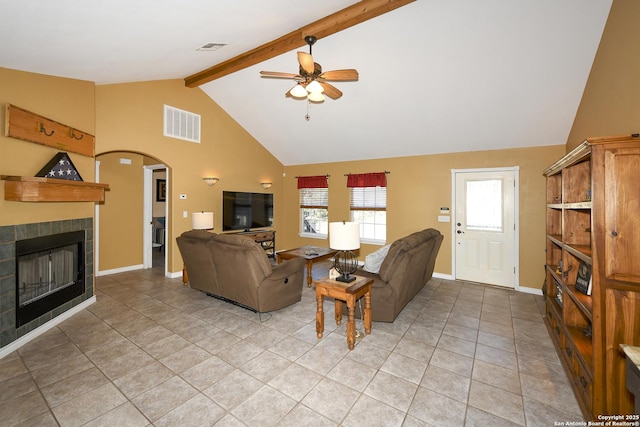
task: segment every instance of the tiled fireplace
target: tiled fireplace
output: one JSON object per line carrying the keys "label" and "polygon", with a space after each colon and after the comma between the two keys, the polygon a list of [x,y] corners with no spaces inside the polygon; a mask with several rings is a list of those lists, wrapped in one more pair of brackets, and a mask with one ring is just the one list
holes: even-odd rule
{"label": "tiled fireplace", "polygon": [[[93,296],[93,218],[88,218],[16,225],[0,227],[0,348],[4,347]],[[18,285],[16,278],[22,276]],[[73,259],[79,255],[81,259]],[[28,271],[35,268],[36,272]]]}

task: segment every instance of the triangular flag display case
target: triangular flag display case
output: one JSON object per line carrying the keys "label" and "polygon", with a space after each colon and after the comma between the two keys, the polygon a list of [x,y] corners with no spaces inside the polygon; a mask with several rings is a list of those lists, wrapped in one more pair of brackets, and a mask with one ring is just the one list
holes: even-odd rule
{"label": "triangular flag display case", "polygon": [[76,181],[84,181],[66,152],[58,152],[36,175],[36,177],[42,177],[62,179]]}

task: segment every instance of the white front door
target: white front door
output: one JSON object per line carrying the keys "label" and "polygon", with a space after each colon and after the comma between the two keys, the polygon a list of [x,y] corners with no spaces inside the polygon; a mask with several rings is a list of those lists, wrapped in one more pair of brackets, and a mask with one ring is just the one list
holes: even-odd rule
{"label": "white front door", "polygon": [[454,244],[455,258],[454,274],[456,279],[498,285],[512,288],[516,287],[516,227],[517,169],[511,168],[469,172],[453,171],[455,180]]}

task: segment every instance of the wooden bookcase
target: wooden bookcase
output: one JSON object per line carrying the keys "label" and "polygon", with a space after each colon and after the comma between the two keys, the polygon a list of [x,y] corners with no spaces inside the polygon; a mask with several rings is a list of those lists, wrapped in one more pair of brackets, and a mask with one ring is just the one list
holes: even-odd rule
{"label": "wooden bookcase", "polygon": [[[546,264],[545,269],[546,323],[585,417],[590,420],[600,415],[634,414],[633,396],[625,387],[625,360],[619,344],[640,345],[640,139],[636,136],[617,137],[590,138],[545,170],[546,182]],[[578,291],[575,286],[578,270],[581,260],[591,266],[592,293],[588,296]]]}

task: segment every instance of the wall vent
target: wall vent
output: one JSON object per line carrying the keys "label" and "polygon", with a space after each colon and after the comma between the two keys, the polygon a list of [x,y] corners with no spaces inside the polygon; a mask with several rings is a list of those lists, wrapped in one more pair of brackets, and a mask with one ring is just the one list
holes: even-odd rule
{"label": "wall vent", "polygon": [[166,105],[164,105],[164,136],[166,136],[198,143],[200,144],[201,116],[197,114]]}

